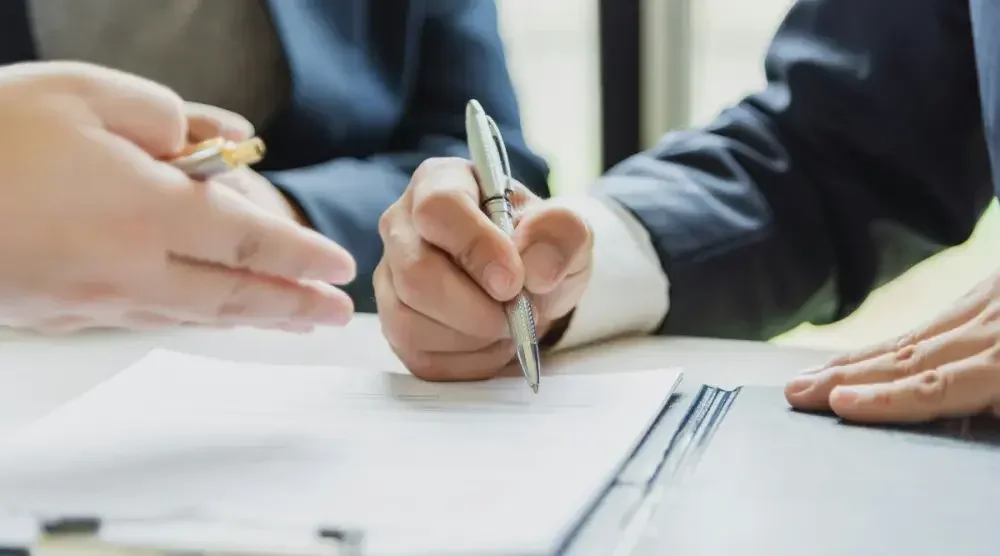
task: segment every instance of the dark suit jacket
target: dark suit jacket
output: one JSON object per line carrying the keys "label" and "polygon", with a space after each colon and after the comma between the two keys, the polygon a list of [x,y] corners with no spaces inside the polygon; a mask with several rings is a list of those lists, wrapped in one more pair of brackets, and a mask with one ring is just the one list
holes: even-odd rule
{"label": "dark suit jacket", "polygon": [[[383,252],[376,225],[381,214],[405,190],[412,172],[421,161],[432,156],[467,156],[464,123],[465,104],[471,97],[479,100],[502,129],[515,176],[540,195],[547,195],[547,166],[527,149],[521,130],[519,112],[498,30],[495,4],[486,0],[269,0],[270,10],[289,63],[292,82],[291,101],[266,129],[258,130],[270,148],[261,172],[299,204],[316,229],[346,247],[358,259],[358,278],[348,289],[360,311],[375,311],[371,275]],[[24,0],[0,0],[0,65],[36,58]]]}
{"label": "dark suit jacket", "polygon": [[993,0],[799,0],[790,11],[771,44],[764,63],[769,86],[725,111],[707,128],[668,134],[658,146],[621,163],[597,184],[597,190],[623,203],[648,229],[671,282],[671,308],[660,332],[758,339],[766,339],[806,321],[828,324],[849,314],[876,288],[933,254],[967,240],[994,195],[993,183],[1000,183],[990,163],[1000,152],[1000,4]]}

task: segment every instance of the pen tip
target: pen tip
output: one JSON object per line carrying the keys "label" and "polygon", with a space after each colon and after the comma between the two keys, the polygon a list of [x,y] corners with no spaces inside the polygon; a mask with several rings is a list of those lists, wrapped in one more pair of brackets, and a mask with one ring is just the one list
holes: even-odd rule
{"label": "pen tip", "polygon": [[537,344],[522,344],[517,347],[516,354],[519,361],[526,380],[534,392],[537,393],[540,380],[540,355]]}

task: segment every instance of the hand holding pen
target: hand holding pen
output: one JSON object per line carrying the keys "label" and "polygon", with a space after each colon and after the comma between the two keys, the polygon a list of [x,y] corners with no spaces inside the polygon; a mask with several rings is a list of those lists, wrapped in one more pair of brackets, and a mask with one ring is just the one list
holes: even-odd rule
{"label": "hand holding pen", "polygon": [[289,324],[341,324],[353,313],[349,297],[327,283],[345,283],[354,278],[354,260],[343,249],[315,232],[265,210],[213,179],[194,179],[172,163],[185,146],[188,126],[185,103],[168,89],[133,75],[81,63],[39,62],[0,67],[0,150],[12,154],[0,168],[4,202],[0,208],[6,234],[0,234],[0,324],[49,332],[65,332],[94,327],[141,329],[182,325],[279,327]]}
{"label": "hand holding pen", "polygon": [[[490,218],[480,174],[473,161],[455,158],[429,159],[417,169],[406,192],[384,214],[378,227],[386,250],[373,276],[382,328],[391,346],[409,370],[422,379],[440,381],[485,379],[496,375],[517,359],[517,345],[511,332],[510,304],[523,294],[532,305],[537,337],[542,342],[555,325],[572,311],[586,287],[590,274],[592,242],[591,232],[582,217],[554,200],[542,200],[512,178],[505,197],[510,204],[513,234]],[[477,150],[479,146],[470,137],[470,148]]]}

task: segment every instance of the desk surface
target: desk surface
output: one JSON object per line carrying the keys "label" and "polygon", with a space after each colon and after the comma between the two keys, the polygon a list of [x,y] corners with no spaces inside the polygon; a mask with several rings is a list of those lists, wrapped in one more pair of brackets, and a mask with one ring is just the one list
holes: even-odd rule
{"label": "desk surface", "polygon": [[[341,329],[326,329],[304,335],[248,329],[213,331],[187,329],[156,333],[96,332],[57,338],[5,331],[0,332],[0,433],[37,417],[82,393],[133,363],[155,347],[234,360],[301,365],[333,365],[405,372],[383,339],[376,317],[360,314],[349,326]],[[777,385],[798,371],[824,361],[830,356],[828,352],[779,347],[764,343],[678,338],[644,338],[623,340],[561,354],[546,362],[546,372],[612,372],[618,370],[661,368],[682,368],[685,382],[710,383],[722,386],[745,384]]]}

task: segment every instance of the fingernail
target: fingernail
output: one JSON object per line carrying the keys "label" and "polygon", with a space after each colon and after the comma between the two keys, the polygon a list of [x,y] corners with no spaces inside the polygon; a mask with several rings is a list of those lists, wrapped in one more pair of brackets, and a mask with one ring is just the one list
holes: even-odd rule
{"label": "fingernail", "polygon": [[305,273],[306,279],[315,279],[320,280],[337,285],[345,285],[353,282],[356,277],[356,266],[353,260],[342,260],[326,260],[320,265],[315,266]]}
{"label": "fingernail", "polygon": [[789,395],[797,395],[803,393],[815,384],[815,379],[810,376],[806,376],[800,375],[789,382],[786,388],[786,393]]}
{"label": "fingernail", "polygon": [[493,262],[488,265],[484,271],[484,280],[487,287],[495,297],[502,298],[507,297],[514,280],[513,274],[499,263]]}
{"label": "fingernail", "polygon": [[352,315],[350,312],[344,310],[342,306],[335,308],[332,307],[323,313],[315,320],[315,324],[323,324],[337,326],[342,326],[347,324],[350,322]]}
{"label": "fingernail", "polygon": [[247,129],[238,127],[232,127],[227,125],[223,125],[220,132],[223,138],[233,141],[242,141],[250,138],[253,135]]}
{"label": "fingernail", "polygon": [[565,261],[560,251],[550,244],[544,243],[539,243],[529,246],[522,255],[522,258],[527,272],[531,273],[539,279],[546,283],[553,283],[559,279],[565,265]]}
{"label": "fingernail", "polygon": [[315,325],[327,325],[340,326],[345,325],[350,321],[353,314],[353,306],[342,299],[334,298],[330,299],[320,299],[308,310],[295,315],[293,320],[288,324],[298,324],[310,326]]}
{"label": "fingernail", "polygon": [[827,365],[821,365],[806,370],[800,373],[801,376],[813,375],[817,374],[827,368]]}
{"label": "fingernail", "polygon": [[861,394],[856,389],[850,388],[840,387],[833,390],[832,397],[834,398],[833,402],[839,405],[855,405],[861,400]]}

